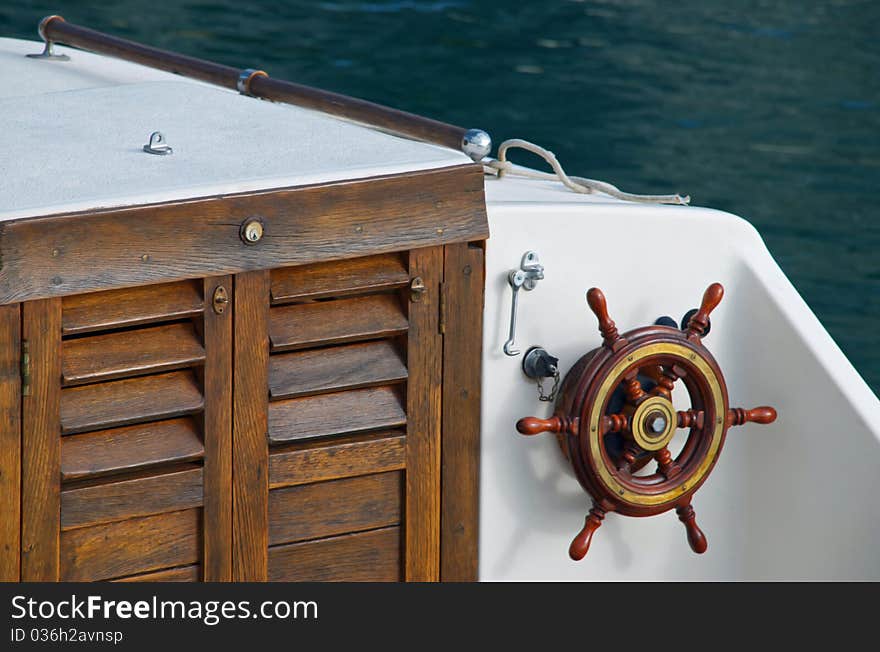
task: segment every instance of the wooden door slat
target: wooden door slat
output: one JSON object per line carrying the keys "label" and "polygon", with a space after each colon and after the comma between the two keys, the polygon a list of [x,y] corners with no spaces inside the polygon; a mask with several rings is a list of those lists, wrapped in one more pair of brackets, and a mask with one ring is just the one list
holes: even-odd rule
{"label": "wooden door slat", "polygon": [[198,426],[189,417],[66,436],[62,440],[61,478],[64,482],[122,472],[135,471],[159,465],[185,462],[203,459],[204,449]]}
{"label": "wooden door slat", "polygon": [[191,323],[176,323],[162,326],[118,332],[67,340],[62,344],[62,373],[64,384],[68,386],[169,371],[202,363],[205,358],[205,351]]}
{"label": "wooden door slat", "polygon": [[66,531],[61,533],[61,580],[66,581],[91,581],[115,578],[171,567],[193,564],[199,560],[201,540],[201,509],[197,508],[169,513],[132,519]]}
{"label": "wooden door slat", "polygon": [[114,582],[197,582],[201,580],[201,568],[199,564],[186,566],[122,577],[112,580]]}
{"label": "wooden door slat", "polygon": [[270,276],[268,271],[257,271],[235,275],[233,298],[234,311],[233,374],[235,381],[233,389],[233,511],[232,544],[233,581],[265,581],[267,576],[268,542],[268,456],[267,425],[269,344],[268,339],[268,325]]}
{"label": "wooden door slat", "polygon": [[63,298],[62,330],[65,335],[124,327],[182,318],[199,314],[204,310],[204,303],[198,281],[183,281],[175,283],[159,284],[67,296]]}
{"label": "wooden door slat", "polygon": [[[202,564],[204,581],[215,582],[232,580],[233,446],[232,420],[233,416],[233,316],[230,309],[219,313],[212,309],[204,311],[204,341],[207,354],[203,371],[205,404],[203,423],[204,431],[204,552]],[[205,297],[213,297],[218,288],[225,288],[228,299],[232,299],[234,289],[232,276],[205,278],[204,291]]]}
{"label": "wooden door slat", "polygon": [[269,404],[269,441],[274,444],[303,439],[405,426],[407,418],[401,399],[393,387],[378,387],[334,393],[275,402]]}
{"label": "wooden door slat", "polygon": [[399,527],[390,527],[366,532],[345,535],[314,541],[277,546],[269,549],[269,580],[283,582],[303,581],[324,582],[338,581],[353,582],[393,582],[401,580],[401,532]]}
{"label": "wooden door slat", "polygon": [[0,581],[7,582],[20,580],[21,470],[21,313],[19,304],[0,306]]}
{"label": "wooden door slat", "polygon": [[484,251],[482,247],[456,243],[445,248],[446,321],[443,354],[442,480],[441,553],[441,581],[476,581],[478,577],[478,557],[481,396],[481,376],[484,279]]}
{"label": "wooden door slat", "polygon": [[61,425],[63,435],[109,428],[195,413],[201,410],[204,402],[199,385],[190,371],[178,371],[168,373],[63,389],[61,396]]}
{"label": "wooden door slat", "polygon": [[269,330],[272,352],[300,349],[320,345],[335,344],[381,338],[406,333],[409,324],[401,306],[399,298],[395,293],[275,307],[271,309]]}
{"label": "wooden door slat", "polygon": [[269,462],[269,475],[270,489],[388,471],[401,470],[405,468],[405,435],[401,432],[390,432],[364,436],[305,443],[293,449],[270,453]]}
{"label": "wooden door slat", "polygon": [[22,581],[57,581],[59,574],[60,466],[61,457],[59,411],[61,387],[61,299],[28,301],[22,305],[22,337],[28,341],[31,360],[31,394],[22,398],[22,491],[21,577]]}
{"label": "wooden door slat", "polygon": [[65,530],[149,515],[182,510],[203,505],[203,468],[191,468],[183,470],[89,486],[61,490],[61,529]]}
{"label": "wooden door slat", "polygon": [[439,333],[440,295],[443,278],[443,252],[441,247],[411,251],[410,256],[410,276],[422,278],[426,288],[420,301],[409,303],[410,332],[407,339],[408,351],[407,357],[409,373],[406,411],[408,415],[407,444],[405,559],[405,574],[407,581],[438,581],[440,577],[440,519],[441,463],[440,437],[442,374],[442,339]]}
{"label": "wooden door slat", "polygon": [[270,396],[273,400],[402,382],[407,378],[406,364],[395,342],[387,340],[375,341],[327,348],[275,355],[270,358],[269,377]]}
{"label": "wooden door slat", "polygon": [[353,294],[378,291],[406,286],[409,281],[408,273],[400,254],[387,254],[354,259],[283,268],[272,270],[271,285],[272,303],[276,304],[298,300],[345,296]]}
{"label": "wooden door slat", "polygon": [[342,534],[399,524],[401,517],[402,472],[389,472],[365,476],[317,483],[272,490],[269,494],[269,544],[273,545]]}

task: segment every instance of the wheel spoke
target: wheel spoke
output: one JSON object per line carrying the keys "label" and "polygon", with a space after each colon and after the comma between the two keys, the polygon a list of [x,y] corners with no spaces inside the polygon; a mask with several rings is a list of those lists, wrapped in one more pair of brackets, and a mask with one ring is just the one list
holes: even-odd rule
{"label": "wheel spoke", "polygon": [[643,452],[634,442],[627,442],[624,447],[624,450],[618,463],[618,471],[627,473],[631,475],[634,472],[632,468],[640,454]]}
{"label": "wheel spoke", "polygon": [[624,432],[628,430],[628,416],[624,414],[612,414],[614,415],[603,416],[601,423],[602,434],[618,432]]}
{"label": "wheel spoke", "polygon": [[638,368],[626,376],[625,376],[623,381],[624,389],[628,402],[633,405],[637,405],[640,401],[648,396],[638,379]]}
{"label": "wheel spoke", "polygon": [[740,426],[750,422],[762,424],[769,424],[776,420],[777,414],[774,408],[767,406],[760,406],[750,410],[742,408],[733,408],[728,411],[727,416],[727,426]]}
{"label": "wheel spoke", "polygon": [[695,428],[702,429],[704,424],[704,411],[697,411],[692,409],[690,410],[677,412],[677,428]]}
{"label": "wheel spoke", "polygon": [[679,377],[672,368],[666,368],[659,364],[649,366],[642,370],[643,374],[648,377],[656,383],[656,388],[650,393],[653,395],[661,395],[671,400],[671,396],[675,383]]}
{"label": "wheel spoke", "polygon": [[673,458],[669,449],[665,447],[653,455],[658,465],[658,472],[668,479],[672,478],[680,472],[681,468]]}
{"label": "wheel spoke", "polygon": [[712,283],[704,293],[699,309],[691,318],[689,322],[686,326],[686,331],[688,339],[697,340],[702,337],[709,323],[709,318],[710,314],[719,304],[723,296],[723,286],[719,283]]}
{"label": "wheel spoke", "polygon": [[605,297],[601,290],[594,287],[589,290],[586,295],[588,304],[590,308],[596,316],[599,323],[599,329],[603,339],[603,345],[612,351],[616,351],[626,343],[625,339],[621,337],[614,322],[609,316]]}
{"label": "wheel spoke", "polygon": [[680,521],[685,525],[688,541],[691,548],[695,553],[700,554],[704,553],[708,548],[706,537],[696,523],[695,516],[695,512],[689,501],[687,503],[675,508]]}

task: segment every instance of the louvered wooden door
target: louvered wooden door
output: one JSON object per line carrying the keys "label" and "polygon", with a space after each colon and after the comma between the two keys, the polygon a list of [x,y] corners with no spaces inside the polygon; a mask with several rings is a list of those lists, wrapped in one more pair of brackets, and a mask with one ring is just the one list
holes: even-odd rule
{"label": "louvered wooden door", "polygon": [[232,315],[215,313],[209,300],[218,286],[231,286],[230,276],[26,302],[22,304],[22,334],[32,361],[31,386],[22,400],[22,538],[21,574],[22,580],[226,580],[231,578],[231,413]]}
{"label": "louvered wooden door", "polygon": [[[306,265],[25,302],[20,305],[21,333],[31,360],[31,371],[21,404],[21,580],[438,580],[441,576],[441,411],[449,410],[457,431],[476,426],[456,397],[479,399],[479,375],[458,370],[456,394],[443,406],[444,344],[441,319],[444,270],[451,254],[467,275],[482,268],[482,248],[455,245]],[[465,500],[448,502],[449,532],[464,532],[475,543],[471,488]],[[453,319],[480,319],[482,275],[478,273]],[[448,484],[463,487],[458,468],[473,469],[476,453],[451,446]],[[450,578],[471,576],[470,548],[447,563]],[[4,309],[6,331],[14,335],[19,306]],[[211,299],[221,286],[230,300],[215,306]],[[452,343],[446,347],[447,360],[457,352]]]}
{"label": "louvered wooden door", "polygon": [[[234,571],[236,579],[305,580],[430,580],[439,578],[439,531],[441,338],[438,326],[440,286],[443,270],[442,247],[251,273],[236,284],[236,467],[247,469],[245,476],[236,476],[236,540]],[[251,414],[245,424],[238,404],[250,405],[262,394],[265,414]],[[410,283],[417,277],[425,292],[411,292]],[[237,336],[245,329],[251,337]]]}

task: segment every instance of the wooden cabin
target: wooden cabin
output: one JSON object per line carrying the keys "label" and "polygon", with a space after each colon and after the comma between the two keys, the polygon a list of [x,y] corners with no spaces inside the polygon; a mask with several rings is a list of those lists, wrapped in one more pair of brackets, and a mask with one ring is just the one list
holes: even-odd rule
{"label": "wooden cabin", "polygon": [[67,48],[68,61],[29,57],[40,44],[0,38],[0,111],[4,125],[4,162],[0,221],[0,579],[53,581],[464,580],[476,577],[476,502],[484,239],[488,237],[481,167],[460,151],[388,134],[315,110],[261,99],[123,60]]}

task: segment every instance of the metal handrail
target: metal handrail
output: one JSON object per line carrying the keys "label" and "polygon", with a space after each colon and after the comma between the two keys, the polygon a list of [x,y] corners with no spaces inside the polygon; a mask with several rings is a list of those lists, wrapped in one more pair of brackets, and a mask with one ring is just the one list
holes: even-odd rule
{"label": "metal handrail", "polygon": [[491,140],[486,132],[478,129],[467,129],[364,100],[270,77],[263,70],[239,69],[205,60],[149,46],[70,23],[60,16],[52,15],[41,20],[38,30],[46,45],[46,53],[51,52],[52,43],[61,43],[100,54],[106,55],[236,90],[244,94],[274,101],[293,104],[357,122],[380,130],[463,151],[476,161],[482,160],[491,151]]}

